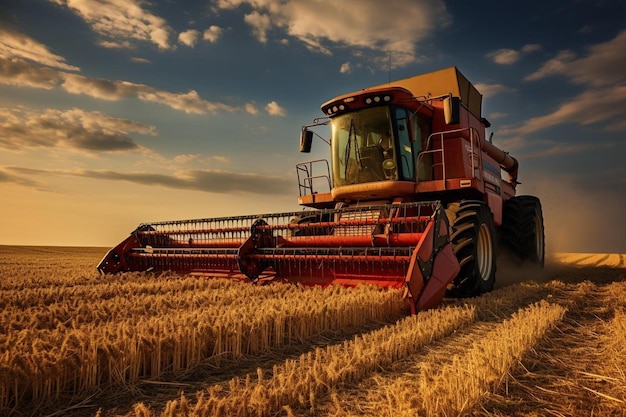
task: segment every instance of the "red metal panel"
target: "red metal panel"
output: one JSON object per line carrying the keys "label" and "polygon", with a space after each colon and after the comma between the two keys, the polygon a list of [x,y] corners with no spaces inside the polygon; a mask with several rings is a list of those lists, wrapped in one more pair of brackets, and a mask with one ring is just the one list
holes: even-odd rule
{"label": "red metal panel", "polygon": [[447,286],[456,276],[460,269],[459,263],[455,256],[450,244],[446,244],[439,252],[434,259],[432,274],[422,293],[417,301],[417,310],[419,311],[436,307],[443,300]]}

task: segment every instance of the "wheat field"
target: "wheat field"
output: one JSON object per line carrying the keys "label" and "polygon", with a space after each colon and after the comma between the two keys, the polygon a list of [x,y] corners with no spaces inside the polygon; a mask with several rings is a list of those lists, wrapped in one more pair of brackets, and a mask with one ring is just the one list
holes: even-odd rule
{"label": "wheat field", "polygon": [[368,286],[315,288],[284,284],[258,286],[219,278],[130,273],[101,277],[94,268],[107,249],[0,246],[0,416],[280,416],[512,416],[626,416],[626,281],[623,254],[555,254],[543,271],[517,267],[509,273],[499,265],[502,279],[493,292],[477,298],[461,300],[446,299],[441,307],[410,317],[400,291],[384,290]]}

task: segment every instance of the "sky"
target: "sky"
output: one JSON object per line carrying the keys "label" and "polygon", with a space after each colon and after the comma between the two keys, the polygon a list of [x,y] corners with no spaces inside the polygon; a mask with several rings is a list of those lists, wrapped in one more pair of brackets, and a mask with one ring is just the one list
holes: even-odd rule
{"label": "sky", "polygon": [[[550,0],[539,2],[405,0],[186,0],[3,0],[0,4],[0,245],[115,246],[142,222],[278,212],[298,210],[296,162],[329,157],[328,145],[316,139],[311,155],[298,153],[300,129],[322,115],[319,105],[337,95],[454,65],[483,93],[483,115],[492,123],[493,142],[520,161],[518,194],[537,195],[542,200],[548,252],[626,252],[626,7],[621,0]],[[316,130],[327,138],[328,130]]]}

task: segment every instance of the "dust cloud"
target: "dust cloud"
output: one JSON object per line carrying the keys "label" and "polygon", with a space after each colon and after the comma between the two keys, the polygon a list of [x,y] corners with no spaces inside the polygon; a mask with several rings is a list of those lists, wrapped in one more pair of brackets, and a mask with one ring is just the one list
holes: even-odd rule
{"label": "dust cloud", "polygon": [[542,203],[545,229],[546,249],[547,254],[559,252],[612,253],[626,253],[626,193],[605,187],[600,184],[594,187],[588,184],[581,184],[570,179],[546,176],[538,178],[528,178],[524,183],[533,184],[529,188],[522,185],[518,188],[518,195],[526,194],[538,196]]}
{"label": "dust cloud", "polygon": [[527,178],[525,182],[533,186],[518,188],[518,195],[534,195],[540,198],[544,217],[546,258],[544,267],[532,263],[522,262],[504,248],[499,248],[495,289],[525,281],[546,282],[559,278],[568,271],[568,267],[553,260],[553,254],[561,252],[588,253],[626,253],[626,193],[620,193],[600,187],[593,189],[587,188],[583,185],[571,180],[548,177]]}
{"label": "dust cloud", "polygon": [[522,262],[514,255],[504,248],[500,248],[496,261],[497,265],[495,287],[495,289],[526,281],[545,282],[551,281],[560,275],[564,269],[564,266],[553,262],[548,255],[545,261],[545,266],[543,267],[535,263],[526,262]]}

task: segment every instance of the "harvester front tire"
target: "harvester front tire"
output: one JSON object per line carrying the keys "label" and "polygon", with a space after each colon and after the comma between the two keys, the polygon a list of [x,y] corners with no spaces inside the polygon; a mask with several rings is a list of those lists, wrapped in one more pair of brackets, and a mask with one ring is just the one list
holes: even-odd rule
{"label": "harvester front tire", "polygon": [[528,262],[543,267],[545,259],[545,236],[542,209],[540,201],[537,197],[531,196],[518,196],[511,198],[504,203],[503,212],[503,223],[501,227],[501,243],[504,248],[513,253],[520,262]]}
{"label": "harvester front tire", "polygon": [[460,271],[453,282],[454,288],[449,292],[453,297],[473,297],[492,290],[495,284],[496,262],[496,247],[495,228],[492,214],[488,206],[480,201],[471,201],[467,200],[450,204],[446,210],[450,226],[450,239],[456,257],[461,267]]}

